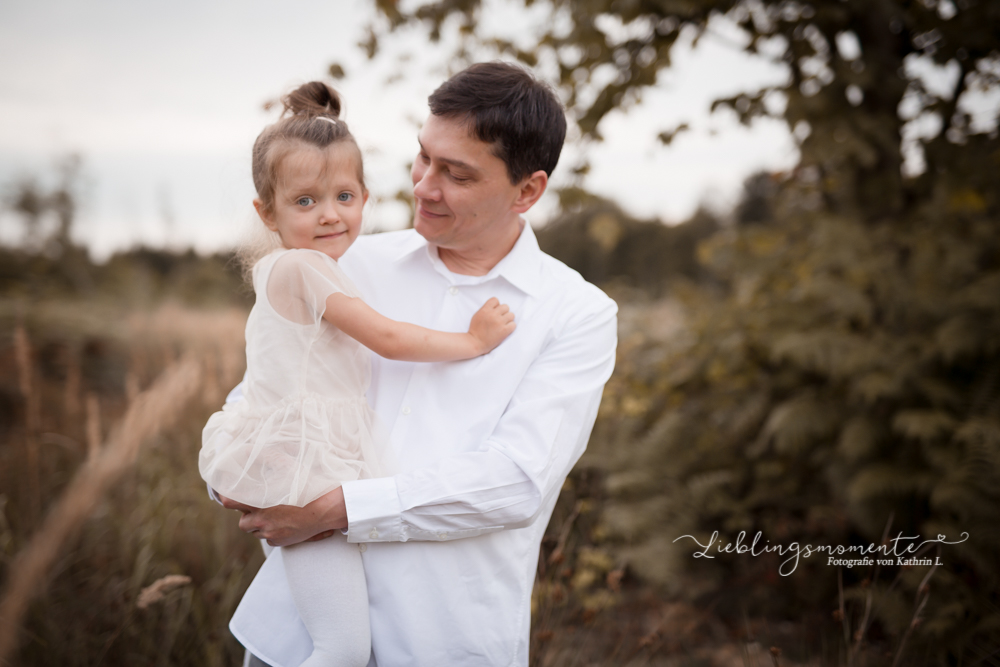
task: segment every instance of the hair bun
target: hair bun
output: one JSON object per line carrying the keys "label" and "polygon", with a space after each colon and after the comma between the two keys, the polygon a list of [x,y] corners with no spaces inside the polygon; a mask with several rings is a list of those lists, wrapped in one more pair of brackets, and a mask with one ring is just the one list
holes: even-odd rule
{"label": "hair bun", "polygon": [[313,81],[303,84],[282,98],[284,109],[284,114],[301,115],[312,117],[323,115],[339,118],[341,110],[341,102],[338,93],[324,82]]}

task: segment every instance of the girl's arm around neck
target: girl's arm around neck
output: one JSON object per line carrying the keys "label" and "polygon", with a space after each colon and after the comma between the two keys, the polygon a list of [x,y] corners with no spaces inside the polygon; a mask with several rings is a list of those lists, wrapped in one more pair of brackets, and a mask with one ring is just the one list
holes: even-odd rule
{"label": "girl's arm around neck", "polygon": [[338,292],[327,297],[324,319],[377,354],[388,359],[403,361],[433,362],[469,359],[490,352],[515,329],[514,317],[507,306],[492,298],[474,315],[468,333],[450,333],[425,328],[417,325],[396,321],[383,316],[369,306],[361,298],[354,298]]}

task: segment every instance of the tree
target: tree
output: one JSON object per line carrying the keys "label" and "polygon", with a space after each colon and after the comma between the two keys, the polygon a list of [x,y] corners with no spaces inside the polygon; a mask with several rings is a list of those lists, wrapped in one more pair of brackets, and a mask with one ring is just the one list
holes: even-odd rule
{"label": "tree", "polygon": [[[71,154],[56,162],[57,181],[51,188],[40,185],[38,179],[29,177],[13,183],[5,194],[3,205],[24,220],[25,232],[20,249],[7,252],[7,269],[0,278],[1,283],[10,279],[27,278],[26,283],[36,295],[41,286],[43,273],[48,273],[62,286],[85,292],[93,289],[90,261],[84,248],[75,244],[70,236],[78,209],[82,161],[79,155]],[[55,229],[46,234],[42,228],[43,219],[54,216],[56,223]]]}
{"label": "tree", "polygon": [[[833,0],[810,3],[782,0],[548,0],[551,17],[540,29],[534,48],[519,48],[513,41],[483,36],[487,31],[479,23],[482,0],[441,0],[403,12],[395,0],[381,0],[376,3],[385,23],[371,28],[365,48],[372,57],[378,53],[380,40],[403,26],[424,25],[431,39],[439,40],[448,20],[456,17],[464,42],[455,58],[469,59],[471,43],[533,66],[541,62],[554,64],[558,86],[565,92],[568,110],[585,136],[600,138],[600,121],[613,109],[626,107],[640,99],[642,90],[656,83],[658,73],[671,65],[671,50],[685,28],[700,35],[713,29],[713,19],[725,16],[745,31],[747,52],[771,54],[788,69],[784,85],[743,93],[715,104],[734,108],[744,123],[764,115],[779,115],[801,136],[802,167],[813,167],[825,204],[833,210],[859,212],[872,221],[899,213],[909,202],[931,194],[943,171],[954,168],[958,153],[996,151],[996,110],[974,123],[967,103],[977,92],[1000,83],[1000,54],[996,48],[1000,27],[1000,4],[986,0]],[[926,167],[921,178],[906,181],[901,174],[904,125],[920,114],[931,114],[941,121],[940,131],[916,141],[924,148]],[[954,81],[951,90],[935,94],[924,83],[914,59],[948,68]],[[610,65],[618,77],[593,93],[594,71]],[[961,178],[985,186],[993,175],[972,169]],[[767,97],[780,94],[788,104],[766,104]],[[675,128],[660,134],[664,142],[672,138]],[[524,7],[539,4],[534,0],[523,0]],[[899,113],[905,99],[906,118]]]}
{"label": "tree", "polygon": [[[968,540],[940,550],[943,567],[845,570],[842,623],[851,662],[872,644],[871,658],[889,651],[906,664],[987,662],[1000,645],[1000,601],[996,565],[1000,557],[1000,322],[1000,149],[996,106],[973,113],[975,96],[1000,86],[1000,3],[981,0],[828,0],[809,3],[780,0],[549,0],[552,19],[541,27],[532,49],[484,36],[480,0],[445,0],[402,12],[394,1],[378,2],[385,24],[372,30],[367,46],[376,55],[380,39],[406,25],[424,25],[433,40],[455,19],[466,38],[459,60],[476,44],[552,71],[582,134],[599,139],[601,118],[636,101],[670,63],[671,50],[684,29],[703,35],[723,16],[746,31],[745,49],[778,58],[789,72],[784,84],[716,101],[746,121],[778,113],[800,141],[801,161],[792,173],[749,181],[738,223],[701,243],[699,259],[727,289],[722,293],[684,286],[693,336],[656,366],[638,361],[627,348],[620,350],[619,369],[609,385],[594,438],[627,444],[629,456],[619,457],[611,492],[620,520],[607,525],[638,574],[669,589],[680,567],[713,572],[715,609],[737,615],[744,609],[789,618],[829,618],[838,597],[837,568],[806,560],[791,577],[776,576],[777,558],[691,561],[691,545],[678,546],[663,536],[761,533],[782,544],[879,544],[885,532]],[[611,66],[618,78],[592,91],[595,70]],[[937,130],[916,137],[914,117],[937,118]],[[666,128],[661,137],[666,144],[678,128]],[[936,67],[938,80],[919,73]]]}
{"label": "tree", "polygon": [[[59,256],[75,247],[70,236],[76,214],[80,174],[82,161],[78,155],[72,154],[57,162],[58,184],[46,192],[36,179],[30,177],[13,184],[5,198],[6,207],[23,218],[25,225],[24,245],[30,252],[42,248],[48,255]],[[45,238],[41,238],[41,220],[48,214],[54,215],[57,220],[57,228]]]}

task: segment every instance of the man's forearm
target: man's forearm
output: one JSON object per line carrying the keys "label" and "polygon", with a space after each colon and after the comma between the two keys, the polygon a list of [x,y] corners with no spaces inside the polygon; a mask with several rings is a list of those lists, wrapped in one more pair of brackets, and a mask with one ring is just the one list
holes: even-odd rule
{"label": "man's forearm", "polygon": [[[345,505],[350,521],[348,540],[352,542],[425,540],[440,541],[472,537],[499,530],[521,527],[532,522],[551,496],[558,493],[567,474],[582,453],[600,402],[600,390],[594,390],[567,402],[571,405],[548,411],[545,427],[532,438],[520,427],[530,415],[509,415],[508,426],[477,450],[446,457],[426,467],[387,478],[361,480],[344,484]],[[533,416],[540,416],[535,410],[529,410]]]}
{"label": "man's forearm", "polygon": [[[540,494],[536,485],[513,462],[494,452],[478,452],[452,458],[449,468],[460,467],[471,475],[457,475],[468,481],[477,471],[488,470],[492,476],[487,482],[475,485],[475,491],[466,493],[456,489],[454,494],[446,498],[439,492],[442,485],[426,478],[441,473],[440,469],[428,469],[387,478],[361,480],[345,484],[344,493],[350,524],[347,534],[350,542],[427,540],[438,541],[477,536],[521,523],[530,518],[539,507]],[[430,482],[423,489],[431,491],[436,501],[424,504],[417,497],[425,498],[424,494],[408,493],[421,478]]]}

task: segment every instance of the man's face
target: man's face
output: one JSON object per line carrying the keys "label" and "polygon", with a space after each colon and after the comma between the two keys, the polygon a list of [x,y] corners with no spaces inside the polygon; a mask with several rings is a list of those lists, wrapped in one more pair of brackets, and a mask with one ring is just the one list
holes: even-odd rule
{"label": "man's face", "polygon": [[429,242],[441,247],[457,251],[472,250],[496,236],[499,230],[518,220],[518,213],[513,210],[521,190],[520,185],[510,184],[505,163],[491,152],[491,146],[471,136],[466,122],[431,114],[417,137],[421,148],[411,170],[415,203],[414,228]]}

